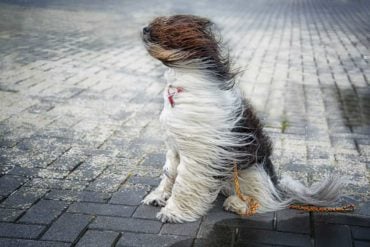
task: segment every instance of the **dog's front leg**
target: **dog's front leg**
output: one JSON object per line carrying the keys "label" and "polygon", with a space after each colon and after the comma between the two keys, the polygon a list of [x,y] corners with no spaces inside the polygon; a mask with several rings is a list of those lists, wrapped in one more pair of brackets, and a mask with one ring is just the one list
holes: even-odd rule
{"label": "dog's front leg", "polygon": [[146,196],[142,202],[145,204],[157,206],[165,206],[167,200],[171,195],[172,188],[177,174],[177,168],[179,164],[179,156],[177,152],[172,150],[168,150],[166,156],[166,160],[165,164],[163,168],[163,172],[162,179],[158,187],[147,196]]}
{"label": "dog's front leg", "polygon": [[157,218],[164,222],[169,222],[180,223],[188,221],[190,222],[196,220],[201,216],[205,214],[212,205],[213,202],[216,198],[221,187],[218,180],[209,175],[206,169],[196,162],[180,156],[180,163],[177,170],[177,176],[173,187],[171,196],[167,201],[166,206],[162,208],[160,212],[157,214]]}

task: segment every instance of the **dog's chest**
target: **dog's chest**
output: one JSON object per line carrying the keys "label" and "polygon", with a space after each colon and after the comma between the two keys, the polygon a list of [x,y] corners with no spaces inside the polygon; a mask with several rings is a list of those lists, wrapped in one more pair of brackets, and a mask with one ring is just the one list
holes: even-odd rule
{"label": "dog's chest", "polygon": [[175,109],[176,105],[176,101],[177,101],[180,93],[182,93],[183,89],[182,87],[177,87],[173,85],[177,82],[175,74],[176,73],[172,70],[167,70],[164,76],[167,82],[167,84],[164,90],[163,95],[164,104],[163,109],[160,116],[160,121],[165,128],[169,127],[170,123],[173,118],[176,118],[177,112],[178,109]]}
{"label": "dog's chest", "polygon": [[175,88],[171,85],[167,85],[163,93],[163,98],[164,102],[163,109],[160,116],[160,121],[165,128],[169,127],[170,124],[171,126],[171,121],[173,121],[175,117],[176,118],[178,119],[178,109],[175,109],[176,105],[176,101],[177,101],[181,90],[184,90]]}

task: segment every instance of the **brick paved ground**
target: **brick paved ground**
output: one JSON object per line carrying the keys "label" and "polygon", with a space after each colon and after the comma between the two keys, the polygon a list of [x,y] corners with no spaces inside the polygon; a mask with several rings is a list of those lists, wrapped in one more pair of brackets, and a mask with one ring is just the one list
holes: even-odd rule
{"label": "brick paved ground", "polygon": [[[0,246],[137,246],[161,246],[175,244],[179,246],[263,246],[267,245],[292,246],[370,246],[370,213],[369,190],[370,152],[370,2],[365,0],[331,1],[308,0],[213,1],[96,1],[19,0],[0,2]],[[155,16],[176,13],[192,13],[210,17],[219,25],[236,64],[245,70],[240,77],[241,84],[266,124],[266,128],[274,141],[274,161],[280,174],[287,173],[309,184],[329,173],[346,176],[350,181],[345,199],[357,205],[356,213],[348,215],[325,215],[302,213],[287,210],[243,219],[222,210],[220,198],[212,211],[200,221],[184,225],[163,224],[154,219],[157,208],[140,205],[140,201],[158,182],[164,158],[164,148],[157,118],[162,107],[163,66],[148,56],[139,39],[140,28]]]}

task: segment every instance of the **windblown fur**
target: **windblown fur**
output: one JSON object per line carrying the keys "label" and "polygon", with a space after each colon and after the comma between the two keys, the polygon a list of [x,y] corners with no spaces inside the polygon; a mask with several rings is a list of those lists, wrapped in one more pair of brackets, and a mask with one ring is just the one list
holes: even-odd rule
{"label": "windblown fur", "polygon": [[[164,167],[164,173],[160,185],[145,198],[142,202],[163,207],[156,217],[164,221],[177,222],[194,221],[207,212],[221,190],[229,197],[224,204],[225,209],[240,213],[248,208],[233,195],[232,169],[234,160],[237,162],[240,172],[240,185],[243,193],[255,197],[261,206],[257,212],[273,211],[286,207],[293,202],[301,202],[320,205],[325,205],[336,200],[341,183],[334,179],[329,179],[319,185],[314,185],[309,188],[290,178],[286,178],[278,182],[270,157],[272,150],[271,141],[264,132],[261,124],[234,79],[236,73],[231,70],[228,55],[221,53],[224,49],[213,33],[214,25],[207,19],[189,15],[176,15],[176,16],[156,18],[151,24],[143,29],[143,40],[150,55],[162,62],[170,68],[166,75],[167,85],[164,91],[164,107],[160,117],[165,133],[168,150]],[[170,102],[168,92],[170,88],[182,88],[183,92],[173,95],[174,104]]]}

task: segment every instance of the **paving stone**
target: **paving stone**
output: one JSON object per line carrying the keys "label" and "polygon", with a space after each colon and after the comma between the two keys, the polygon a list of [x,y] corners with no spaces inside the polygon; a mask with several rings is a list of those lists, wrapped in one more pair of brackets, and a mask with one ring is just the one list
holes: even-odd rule
{"label": "paving stone", "polygon": [[58,144],[61,146],[53,147],[55,146],[47,147],[46,147],[42,149],[33,149],[32,155],[30,152],[27,158],[28,159],[28,163],[33,165],[32,166],[35,168],[45,168],[53,162],[69,148],[69,144]]}
{"label": "paving stone", "polygon": [[166,159],[164,154],[153,153],[146,156],[145,160],[143,161],[141,165],[146,167],[150,166],[158,168],[162,168],[164,166]]}
{"label": "paving stone", "polygon": [[115,204],[119,204],[130,205],[135,206],[141,204],[141,202],[144,197],[148,192],[148,190],[146,189],[139,189],[141,190],[133,189],[125,189],[125,190],[114,193],[109,203]]}
{"label": "paving stone", "polygon": [[16,166],[6,174],[10,175],[23,176],[28,177],[32,177],[36,175],[40,172],[40,169],[38,168],[34,168],[22,167]]}
{"label": "paving stone", "polygon": [[46,112],[52,109],[53,107],[54,109],[54,105],[50,103],[46,102],[43,102],[38,104],[31,106],[33,107],[28,108],[28,112],[33,113],[37,113]]}
{"label": "paving stone", "polygon": [[[300,234],[296,234],[284,232],[280,232],[264,230],[244,228],[240,228],[239,237],[239,242],[247,244],[250,240],[253,243],[270,244],[277,245],[300,246],[311,246],[311,241],[309,235]],[[209,236],[210,238],[213,236]]]}
{"label": "paving stone", "polygon": [[24,211],[22,210],[16,209],[12,209],[0,208],[0,221],[11,222],[15,221]]}
{"label": "paving stone", "polygon": [[69,179],[78,180],[85,180],[89,181],[93,180],[99,176],[110,162],[108,157],[102,157],[100,156],[101,159],[91,160],[86,161],[79,166],[68,176]]}
{"label": "paving stone", "polygon": [[138,157],[142,157],[149,151],[154,151],[158,149],[158,144],[160,143],[156,140],[154,139],[144,138],[146,139],[141,138],[137,138],[133,140],[132,140],[127,149],[119,154],[121,156],[131,158]]}
{"label": "paving stone", "polygon": [[[1,156],[0,159],[0,164],[3,164],[0,167],[0,175],[4,175],[8,173],[9,170],[10,172],[11,168],[12,170],[14,166],[9,165],[5,165],[5,163],[6,161],[3,162],[1,159]],[[2,150],[0,149],[1,150],[0,153]]]}
{"label": "paving stone", "polygon": [[348,226],[344,225],[336,225],[328,224],[316,223],[315,226],[315,245],[319,247],[322,246],[344,246],[350,246],[352,245],[350,228]]}
{"label": "paving stone", "polygon": [[155,178],[151,177],[135,176],[131,176],[127,182],[129,183],[138,184],[149,185],[154,187],[158,186],[160,182],[160,178],[159,177]]}
{"label": "paving stone", "polygon": [[172,246],[177,242],[183,241],[185,237],[181,236],[163,235],[149,234],[131,233],[125,232],[120,239],[117,244],[117,246],[159,246]]}
{"label": "paving stone", "polygon": [[45,227],[44,226],[36,225],[12,224],[14,223],[1,223],[0,221],[0,236],[3,237],[21,238],[28,239],[34,239],[38,237],[41,234]]}
{"label": "paving stone", "polygon": [[168,223],[164,224],[162,228],[160,233],[163,235],[167,234],[174,235],[183,236],[196,237],[196,235],[198,231],[200,223],[200,221],[196,221],[198,222],[194,222],[179,224],[172,224]]}
{"label": "paving stone", "polygon": [[69,201],[95,202],[102,203],[103,203],[107,201],[107,200],[110,196],[109,194],[96,192],[87,191],[83,191],[63,190],[52,190],[46,195],[46,199],[56,200]]}
{"label": "paving stone", "polygon": [[368,247],[370,244],[369,242],[359,241],[354,241],[354,246],[357,247]]}
{"label": "paving stone", "polygon": [[[240,238],[239,233],[240,227],[233,226],[229,225],[209,225],[201,224],[201,227],[198,233],[197,238],[194,242],[194,246],[229,246],[234,244],[237,246],[238,242],[235,241]],[[240,246],[249,245],[253,246],[256,244],[255,241],[247,241],[242,240]],[[255,229],[251,229],[252,231]]]}
{"label": "paving stone", "polygon": [[54,189],[59,190],[75,190],[80,191],[84,189],[88,184],[88,182],[87,181],[75,180],[62,179],[46,178],[34,178],[28,182],[23,186],[26,186],[36,188]]}
{"label": "paving stone", "polygon": [[68,175],[68,171],[56,171],[47,169],[43,169],[38,172],[37,176],[41,178],[52,179],[63,179]]}
{"label": "paving stone", "polygon": [[89,190],[103,192],[115,192],[127,178],[128,174],[116,175],[117,174],[108,173],[106,174],[102,174],[104,175],[98,177],[95,181],[90,184],[86,190]]}
{"label": "paving stone", "polygon": [[195,240],[196,239],[189,238],[188,239],[182,240],[176,242],[171,246],[176,247],[190,247],[194,246],[193,244]]}
{"label": "paving stone", "polygon": [[288,210],[284,210],[276,212],[277,216],[277,221],[276,225],[278,231],[291,232],[300,233],[304,233],[309,234],[310,232],[310,222],[309,213],[297,211],[289,209]]}
{"label": "paving stone", "polygon": [[110,165],[114,164],[114,158],[109,155],[111,154],[97,154],[99,155],[94,155],[90,158],[77,167],[69,176],[70,179],[85,180],[92,180],[96,178],[105,170],[108,165]]}
{"label": "paving stone", "polygon": [[369,228],[361,227],[357,227],[353,226],[351,227],[352,237],[355,239],[361,240],[370,241],[370,230]]}
{"label": "paving stone", "polygon": [[241,217],[233,219],[234,218],[217,221],[216,224],[217,226],[222,225],[237,227],[247,227],[259,229],[273,229],[274,221],[274,213],[265,213],[261,214],[258,214],[246,217]]}
{"label": "paving stone", "polygon": [[132,216],[135,218],[151,219],[156,220],[156,216],[158,212],[159,212],[161,208],[160,207],[156,207],[148,205],[140,205],[135,211],[134,215]]}
{"label": "paving stone", "polygon": [[119,233],[115,232],[107,231],[100,231],[88,230],[79,241],[76,246],[79,247],[92,247],[96,246],[103,247],[108,247],[113,246],[113,245],[119,236]]}
{"label": "paving stone", "polygon": [[353,215],[333,214],[316,214],[315,212],[314,217],[314,221],[316,222],[329,223],[338,224],[349,225],[360,226],[369,227],[370,225],[370,217],[368,216]]}
{"label": "paving stone", "polygon": [[38,202],[29,209],[19,220],[19,222],[27,223],[42,224],[48,224],[52,222],[55,218],[57,218],[68,205],[67,203],[61,201],[45,200],[41,200]]}
{"label": "paving stone", "polygon": [[1,205],[3,207],[13,208],[22,209],[28,208],[34,203],[38,200],[46,193],[45,189],[32,188],[26,187],[22,187],[14,193],[9,196]]}
{"label": "paving stone", "polygon": [[90,203],[76,202],[78,203],[74,203],[68,208],[68,212],[77,213],[96,215],[116,216],[123,217],[130,217],[133,213],[135,209],[135,207],[119,205],[103,204],[94,203]]}
{"label": "paving stone", "polygon": [[223,240],[225,239],[218,239],[212,238],[214,239],[196,239],[193,241],[195,242],[188,246],[199,247],[211,247],[215,246],[216,247],[229,246],[231,245],[237,247],[247,246],[250,247],[260,247],[275,246],[277,245],[263,244],[257,243],[249,241],[247,242],[239,241],[235,242],[235,239],[228,241]]}
{"label": "paving stone", "polygon": [[122,231],[138,232],[145,233],[159,233],[160,229],[161,229],[162,223],[158,221],[130,218],[122,218],[102,216],[98,216],[95,220],[90,226],[91,229],[105,230]]}
{"label": "paving stone", "polygon": [[[237,215],[229,212],[223,211],[219,211],[217,212],[210,212],[204,217],[203,222],[206,224],[213,224],[215,223],[223,220],[238,219],[241,217]],[[221,210],[223,209],[218,209]]]}
{"label": "paving stone", "polygon": [[70,242],[74,242],[77,238],[87,226],[93,218],[92,216],[65,213],[56,220],[42,237],[43,240],[58,241]]}
{"label": "paving stone", "polygon": [[72,147],[69,151],[65,153],[50,165],[49,164],[48,169],[63,170],[65,170],[70,171],[74,169],[88,158],[88,157],[84,151],[80,149]]}
{"label": "paving stone", "polygon": [[[215,225],[213,224],[207,224],[202,222],[199,229],[196,237],[198,238],[196,239],[210,239],[207,237],[211,235],[211,233],[215,227]],[[229,230],[227,232],[227,236],[225,236],[226,239],[230,237],[231,235],[235,235],[233,228],[231,228],[227,226],[222,226],[222,225],[215,229],[227,228],[225,229]],[[232,240],[227,240],[227,242],[230,242]],[[225,235],[221,234],[219,235],[225,237],[223,236]],[[231,232],[229,235],[229,231]],[[231,229],[233,230],[230,230]]]}
{"label": "paving stone", "polygon": [[5,175],[1,177],[0,178],[0,195],[5,196],[6,196],[14,191],[24,183],[27,179],[23,177],[15,176]]}
{"label": "paving stone", "polygon": [[13,247],[17,246],[28,247],[67,247],[71,245],[67,243],[56,242],[48,241],[26,240],[22,239],[0,239],[0,246],[5,247]]}
{"label": "paving stone", "polygon": [[11,148],[11,147],[15,147],[21,140],[21,138],[14,136],[6,136],[1,139],[0,140],[0,147]]}

